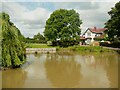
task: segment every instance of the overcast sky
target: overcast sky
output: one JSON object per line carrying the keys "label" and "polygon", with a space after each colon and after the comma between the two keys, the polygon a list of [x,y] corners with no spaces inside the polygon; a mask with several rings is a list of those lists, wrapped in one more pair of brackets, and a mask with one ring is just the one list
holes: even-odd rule
{"label": "overcast sky", "polygon": [[2,4],[2,9],[0,9],[0,13],[1,12],[3,11],[9,14],[12,22],[17,26],[25,37],[32,37],[39,32],[42,34],[43,34],[44,29],[46,20],[47,20],[52,12],[56,10],[61,8],[62,9],[75,9],[80,15],[80,19],[82,19],[83,24],[81,25],[82,31],[83,33],[87,28],[91,27],[95,27],[94,26],[101,28],[99,27],[104,27],[104,23],[110,18],[107,12],[111,10],[112,6],[113,8],[115,4],[116,3],[120,0],[109,0],[111,2],[108,2],[108,0],[106,0],[106,2],[101,0],[103,2],[99,2],[96,0],[89,0],[84,2],[80,2],[79,0],[77,2],[73,2],[73,0],[67,0],[67,2],[63,2],[65,1],[63,0],[60,2],[56,2],[55,0],[51,2],[48,0],[46,0],[50,2],[44,2],[42,1],[44,0],[38,1],[39,0],[34,0],[34,2],[31,0],[30,2],[23,0],[18,1],[20,2],[14,2],[14,0],[8,2],[8,0],[4,0],[4,2],[1,2],[0,5]]}

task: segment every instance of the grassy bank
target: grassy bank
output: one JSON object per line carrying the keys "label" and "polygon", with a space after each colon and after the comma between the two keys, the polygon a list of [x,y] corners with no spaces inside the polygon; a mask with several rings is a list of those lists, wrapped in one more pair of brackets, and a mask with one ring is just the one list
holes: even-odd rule
{"label": "grassy bank", "polygon": [[112,50],[104,48],[100,46],[75,46],[71,47],[68,47],[74,51],[78,51],[87,52],[107,52],[112,51]]}
{"label": "grassy bank", "polygon": [[62,48],[57,48],[58,51],[63,51],[67,50],[81,52],[114,52],[114,50],[107,49],[99,46],[70,46],[72,47]]}
{"label": "grassy bank", "polygon": [[27,43],[26,46],[26,48],[54,48],[51,46],[49,46],[45,44],[41,44],[31,43]]}
{"label": "grassy bank", "polygon": [[71,46],[64,48],[57,46],[56,47],[45,45],[47,44],[38,44],[30,43],[25,45],[27,46],[25,47],[30,48],[56,48],[58,52],[59,51],[71,51],[84,52],[114,52],[114,50],[109,50],[111,49],[104,48],[100,46],[81,46],[77,45],[75,46]]}

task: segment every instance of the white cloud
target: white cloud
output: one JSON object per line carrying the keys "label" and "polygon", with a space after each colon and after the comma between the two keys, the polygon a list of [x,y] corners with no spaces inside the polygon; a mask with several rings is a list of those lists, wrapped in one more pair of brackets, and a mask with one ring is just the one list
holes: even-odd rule
{"label": "white cloud", "polygon": [[[66,0],[68,1],[64,0],[17,0],[17,2],[118,2],[120,0],[75,0],[77,1],[71,0]],[[16,0],[2,0],[0,1],[7,2],[16,2]]]}
{"label": "white cloud", "polygon": [[68,2],[61,2],[57,3],[59,2],[54,3],[55,10],[56,9],[61,9],[59,8],[70,9],[74,9],[80,14],[80,18],[81,18],[83,22],[82,27],[82,32],[83,32],[89,27],[93,27],[95,26],[100,27],[104,27],[104,23],[109,19],[108,11],[110,11],[111,7],[112,7],[114,6],[116,2],[115,1],[109,2],[107,0],[103,2],[104,1],[100,2],[97,2],[96,0],[92,0],[89,2],[72,2],[74,3]]}
{"label": "white cloud", "polygon": [[[45,23],[48,18],[52,12],[44,8],[39,7],[35,7],[37,8],[31,10],[24,5],[24,6],[18,3],[12,2],[4,2],[3,5],[3,11],[7,12],[10,16],[11,17],[11,21],[17,26],[26,37],[32,37],[33,35],[39,33],[37,32],[43,33],[45,25]],[[64,8],[67,9],[74,9],[79,13],[81,18],[83,22],[82,27],[82,32],[86,30],[89,27],[93,27],[95,26],[100,27],[104,27],[104,23],[109,19],[109,14],[108,16],[107,12],[110,11],[111,7],[113,7],[117,1],[111,2],[105,1],[107,2],[97,2],[94,0],[89,1],[91,2],[84,2],[72,3],[68,2],[56,3],[52,3],[54,7],[54,9]],[[37,2],[40,3],[42,2]],[[31,7],[33,7],[32,5]],[[48,6],[47,8],[49,8]]]}
{"label": "white cloud", "polygon": [[3,3],[3,11],[4,11],[10,15],[12,23],[13,21],[14,23],[21,31],[27,38],[28,36],[31,37],[35,34],[39,32],[40,32],[42,33],[44,29],[45,23],[48,18],[50,14],[51,13],[47,10],[43,8],[39,7],[31,11],[27,8],[26,7],[21,5],[17,3],[13,3],[12,1],[12,3],[9,2]]}
{"label": "white cloud", "polygon": [[22,14],[22,16],[23,20],[28,21],[35,23],[37,22],[35,21],[41,21],[46,22],[42,20],[46,20],[47,17],[48,19],[48,14],[49,14],[47,10],[43,8],[38,8],[34,10],[29,12],[24,12],[24,14]]}
{"label": "white cloud", "polygon": [[[111,6],[112,8],[115,4],[115,2],[95,2],[93,3],[98,5],[98,7],[97,8],[84,10],[80,10],[78,9],[76,10],[80,15],[83,22],[82,27],[82,32],[84,32],[87,28],[96,26],[99,27],[104,27],[104,23],[109,19],[108,11],[112,10],[111,9]],[[92,1],[91,4],[93,4]]]}

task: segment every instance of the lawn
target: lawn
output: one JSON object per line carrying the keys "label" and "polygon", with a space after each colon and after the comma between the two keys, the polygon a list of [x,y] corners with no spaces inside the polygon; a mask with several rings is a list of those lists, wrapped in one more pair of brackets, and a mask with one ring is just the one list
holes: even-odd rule
{"label": "lawn", "polygon": [[71,50],[72,51],[85,52],[105,52],[114,51],[109,49],[103,48],[100,46],[78,46],[80,45],[71,46],[64,48],[57,46],[52,47],[54,46],[48,46],[47,44],[43,44],[31,43],[27,43],[26,46],[26,48],[55,48],[60,51]]}
{"label": "lawn", "polygon": [[27,43],[26,46],[28,48],[54,48],[51,46],[49,46],[45,44],[41,44],[31,43]]}

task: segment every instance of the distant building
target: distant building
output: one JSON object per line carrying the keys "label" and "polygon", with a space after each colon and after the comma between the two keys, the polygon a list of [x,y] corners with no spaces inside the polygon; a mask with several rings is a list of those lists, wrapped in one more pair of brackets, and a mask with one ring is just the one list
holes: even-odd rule
{"label": "distant building", "polygon": [[82,35],[81,37],[80,35],[80,40],[84,41],[84,43],[89,44],[90,44],[95,41],[99,39],[100,40],[102,40],[105,36],[104,30],[105,31],[108,29],[104,28],[99,28],[93,27],[95,28],[88,28]]}

